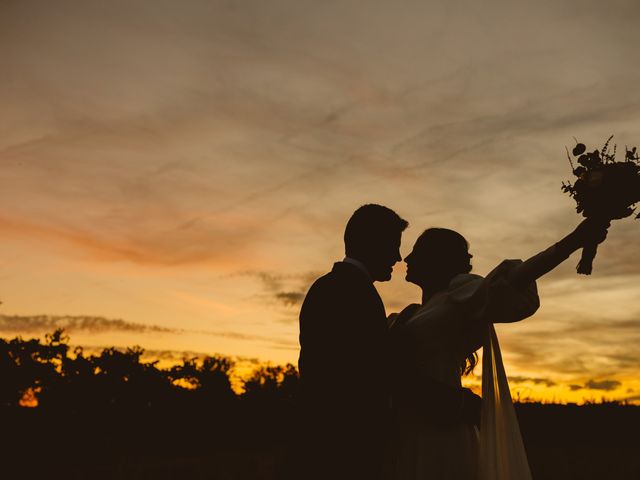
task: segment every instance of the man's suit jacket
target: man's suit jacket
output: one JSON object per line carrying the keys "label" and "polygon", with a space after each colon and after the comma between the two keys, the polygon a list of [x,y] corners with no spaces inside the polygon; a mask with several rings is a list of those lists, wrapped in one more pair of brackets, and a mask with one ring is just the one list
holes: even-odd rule
{"label": "man's suit jacket", "polygon": [[374,450],[383,446],[389,408],[389,394],[387,372],[387,325],[384,305],[372,282],[365,273],[353,264],[338,261],[329,273],[316,280],[306,295],[300,314],[300,402],[307,439],[331,443],[339,456],[341,448],[348,448],[354,455],[350,458],[357,459],[359,449],[361,454],[378,455]]}

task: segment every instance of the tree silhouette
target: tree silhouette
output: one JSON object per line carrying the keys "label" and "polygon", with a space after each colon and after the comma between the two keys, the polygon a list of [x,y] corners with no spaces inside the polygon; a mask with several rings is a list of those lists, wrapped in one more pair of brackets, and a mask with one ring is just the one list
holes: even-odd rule
{"label": "tree silhouette", "polygon": [[203,408],[217,406],[234,401],[236,397],[231,386],[230,375],[235,364],[231,359],[221,356],[208,356],[200,360],[195,358],[183,360],[182,364],[166,369],[158,369],[157,361],[143,362],[144,349],[138,346],[131,347],[121,350],[113,347],[105,348],[97,355],[86,356],[82,347],[77,347],[70,352],[69,337],[60,329],[46,335],[44,343],[37,339],[24,340],[20,336],[10,340],[0,339],[0,407],[18,407],[25,396],[35,397],[39,409],[78,412],[113,410],[121,412],[175,406],[176,402],[185,401]]}
{"label": "tree silhouette", "polygon": [[54,388],[59,378],[61,365],[66,357],[68,349],[62,330],[57,330],[53,333],[46,335],[46,343],[42,345],[38,339],[24,340],[18,337],[8,341],[0,339],[0,374],[3,380],[0,389],[0,402],[5,406],[13,407],[18,406],[26,392],[35,392],[46,395],[49,389]]}
{"label": "tree silhouette", "polygon": [[245,397],[262,401],[280,401],[293,402],[297,392],[299,376],[296,367],[291,364],[283,366],[261,366],[256,370],[252,374],[244,383]]}

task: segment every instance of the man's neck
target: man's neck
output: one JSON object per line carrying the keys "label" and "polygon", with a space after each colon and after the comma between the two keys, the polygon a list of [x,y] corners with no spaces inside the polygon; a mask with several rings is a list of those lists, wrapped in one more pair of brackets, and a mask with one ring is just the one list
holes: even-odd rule
{"label": "man's neck", "polygon": [[348,263],[354,265],[364,273],[365,273],[368,279],[372,282],[373,282],[373,280],[369,271],[365,264],[361,261],[357,259],[347,256],[343,259],[343,263]]}

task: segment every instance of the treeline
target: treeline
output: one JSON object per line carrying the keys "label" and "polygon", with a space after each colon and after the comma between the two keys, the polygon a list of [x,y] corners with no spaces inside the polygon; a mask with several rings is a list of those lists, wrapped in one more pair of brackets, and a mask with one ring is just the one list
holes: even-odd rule
{"label": "treeline", "polygon": [[202,358],[184,358],[180,364],[164,369],[158,367],[158,361],[143,362],[144,349],[133,346],[124,350],[105,348],[98,354],[86,355],[82,347],[70,348],[68,336],[60,329],[44,336],[44,341],[37,339],[24,340],[20,337],[8,340],[0,338],[0,407],[36,407],[40,409],[73,412],[101,409],[120,410],[153,409],[172,406],[177,402],[216,408],[237,400],[257,400],[263,402],[293,402],[298,382],[297,370],[293,365],[279,366],[261,365],[242,381],[242,394],[238,396],[232,388],[231,376],[235,361],[227,357],[215,355]]}

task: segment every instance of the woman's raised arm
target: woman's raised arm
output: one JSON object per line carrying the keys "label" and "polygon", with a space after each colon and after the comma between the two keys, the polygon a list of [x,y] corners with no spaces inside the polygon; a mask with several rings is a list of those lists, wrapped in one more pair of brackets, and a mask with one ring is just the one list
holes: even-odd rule
{"label": "woman's raised arm", "polygon": [[578,225],[575,230],[555,244],[545,250],[530,258],[512,270],[509,275],[509,281],[515,288],[524,288],[529,284],[552,270],[569,257],[572,253],[581,248],[586,244],[591,242],[600,243],[605,240],[610,223],[592,219],[586,219]]}

